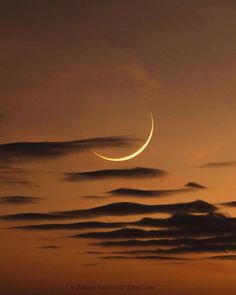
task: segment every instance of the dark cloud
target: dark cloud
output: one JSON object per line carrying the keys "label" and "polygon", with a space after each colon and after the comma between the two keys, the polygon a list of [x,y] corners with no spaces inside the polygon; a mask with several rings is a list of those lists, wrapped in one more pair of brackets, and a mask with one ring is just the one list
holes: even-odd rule
{"label": "dark cloud", "polygon": [[206,189],[207,187],[202,185],[195,182],[190,182],[186,184],[185,187],[191,188],[195,189],[193,188],[200,189]]}
{"label": "dark cloud", "polygon": [[[75,235],[71,237],[78,238],[95,239],[102,240],[91,245],[95,246],[132,248],[140,246],[140,250],[119,251],[111,252],[109,254],[118,255],[132,255],[139,256],[143,254],[148,255],[160,255],[183,254],[217,253],[232,252],[236,251],[236,217],[229,217],[217,212],[210,212],[212,213],[198,215],[192,214],[176,214],[168,218],[157,219],[153,218],[144,218],[138,221],[127,224],[130,228],[123,228],[116,230],[100,232],[88,232]],[[156,227],[157,229],[146,230],[145,227]],[[142,229],[133,227],[135,224],[143,227]],[[152,249],[148,249],[159,245],[162,248]]]}
{"label": "dark cloud", "polygon": [[218,230],[232,230],[236,227],[236,219],[234,218],[226,217],[220,213],[212,213],[201,215],[195,215],[183,213],[184,214],[175,214],[167,218],[149,218],[145,217],[137,221],[129,222],[109,222],[91,221],[74,223],[46,224],[29,225],[17,227],[15,227],[21,229],[38,230],[67,230],[79,229],[114,228],[132,226],[146,227],[165,228],[174,228],[198,230],[199,227],[204,228],[205,231],[213,229]]}
{"label": "dark cloud", "polygon": [[94,231],[88,231],[73,235],[67,236],[71,238],[90,239],[95,239],[90,246],[99,247],[122,247],[123,251],[89,251],[90,254],[102,255],[108,259],[134,259],[160,259],[154,257],[172,257],[172,255],[181,255],[211,253],[224,253],[236,251],[236,218],[225,215],[219,212],[217,207],[211,204],[199,200],[194,202],[159,205],[146,205],[134,203],[114,203],[103,206],[80,210],[46,213],[25,213],[3,216],[2,219],[17,220],[37,220],[52,219],[85,218],[97,216],[124,216],[132,214],[168,213],[172,215],[164,218],[155,218],[145,217],[135,221],[123,222],[111,222],[91,221],[71,223],[55,223],[28,225],[13,227],[18,229],[33,230],[88,230],[94,229]]}
{"label": "dark cloud", "polygon": [[232,201],[230,202],[226,202],[219,204],[221,205],[229,207],[236,207],[236,201]]}
{"label": "dark cloud", "polygon": [[217,207],[213,205],[201,200],[191,202],[187,203],[183,203],[156,205],[150,205],[128,202],[121,202],[113,203],[102,206],[86,209],[68,211],[56,212],[57,214],[61,214],[72,217],[77,218],[86,218],[100,216],[119,216],[132,215],[152,213],[174,213],[181,212],[198,213],[211,212],[217,209]]}
{"label": "dark cloud", "polygon": [[15,220],[36,220],[34,221],[41,220],[50,220],[63,219],[67,219],[71,217],[66,216],[66,215],[50,213],[35,213],[29,212],[31,213],[22,213],[6,215],[1,216],[0,219],[5,220],[10,220],[8,221]]}
{"label": "dark cloud", "polygon": [[7,196],[5,197],[0,197],[0,203],[9,204],[15,204],[13,205],[22,204],[28,204],[35,203],[40,200],[42,200],[42,198],[29,196]]}
{"label": "dark cloud", "polygon": [[56,212],[48,213],[23,213],[8,215],[1,216],[0,219],[13,220],[37,220],[76,218],[90,218],[100,216],[116,216],[137,215],[141,214],[162,213],[171,213],[169,214],[185,212],[190,213],[204,213],[216,211],[217,207],[204,201],[198,200],[192,202],[186,203],[167,204],[157,205],[150,205],[128,202],[121,202],[113,203],[102,206],[95,207],[87,209],[81,209],[77,210]]}
{"label": "dark cloud", "polygon": [[232,260],[232,261],[236,260],[236,255],[216,255],[218,256],[212,256],[207,258],[209,259],[224,260]]}
{"label": "dark cloud", "polygon": [[[158,244],[177,245],[181,244],[194,245],[195,242],[198,246],[203,244],[228,243],[235,243],[236,218],[228,217],[218,213],[211,213],[209,214],[198,215],[186,214],[175,215],[168,218],[158,219],[144,218],[140,220],[126,225],[133,226],[133,228],[122,228],[114,231],[98,232],[89,232],[73,236],[75,237],[84,238],[107,239],[128,239],[151,238],[180,238],[170,241],[162,240],[145,242],[148,244]],[[147,230],[135,228],[136,225],[143,227],[154,227],[159,230]],[[204,238],[209,237],[212,239],[202,239],[200,242],[189,238],[191,237],[200,237]],[[123,244],[130,243],[130,241],[127,241]],[[136,245],[140,243],[137,240]],[[110,244],[101,244],[105,246]],[[215,235],[215,239],[211,237]]]}
{"label": "dark cloud", "polygon": [[134,167],[136,168],[116,169],[112,169],[100,170],[84,172],[77,172],[65,173],[65,179],[69,181],[90,180],[99,180],[109,178],[143,178],[158,177],[162,177],[168,174],[164,171],[160,169],[149,168],[143,167]]}
{"label": "dark cloud", "polygon": [[28,225],[24,226],[14,227],[16,229],[37,230],[74,230],[91,229],[110,228],[115,228],[125,226],[130,223],[120,222],[107,222],[90,221],[86,222],[75,223],[63,224],[65,223],[57,224],[48,224],[32,225]]}
{"label": "dark cloud", "polygon": [[[169,246],[192,245],[196,245],[194,246],[203,245],[216,245],[225,243],[232,244],[236,243],[236,235],[227,235],[225,236],[223,232],[221,236],[206,238],[191,238],[187,237],[181,238],[165,238],[149,239],[143,240],[131,239],[116,241],[116,240],[97,242],[99,243],[94,243],[94,245],[107,247],[142,247],[165,246]],[[202,234],[205,235],[205,233]]]}
{"label": "dark cloud", "polygon": [[113,231],[99,232],[89,232],[71,236],[71,237],[76,238],[82,238],[103,239],[124,239],[131,238],[129,239],[138,238],[156,238],[164,236],[173,236],[173,235],[176,231],[170,232],[172,231],[166,230],[146,230],[134,228],[124,228]]}
{"label": "dark cloud", "polygon": [[82,199],[91,200],[98,200],[107,199],[108,197],[109,196],[104,196],[90,195],[86,195],[88,196],[83,196],[79,197]]}
{"label": "dark cloud", "polygon": [[215,230],[213,231],[221,230],[225,230],[225,231],[234,229],[236,226],[236,218],[231,217],[227,217],[222,214],[214,212],[209,212],[211,213],[205,214],[197,215],[185,213],[181,213],[175,214],[168,218],[144,218],[139,221],[133,223],[133,225],[137,225],[147,227],[156,227],[175,228],[190,229],[198,231],[198,230],[202,231]]}
{"label": "dark cloud", "polygon": [[59,157],[86,150],[89,148],[101,148],[114,146],[115,147],[125,147],[138,140],[136,139],[128,137],[119,137],[111,136],[109,137],[92,138],[86,139],[73,141],[55,142],[19,142],[3,144],[0,145],[0,162],[32,160],[46,158],[52,158]]}
{"label": "dark cloud", "polygon": [[195,229],[182,229],[152,230],[147,230],[135,228],[124,228],[113,231],[99,232],[91,232],[74,235],[71,237],[80,238],[105,239],[125,239],[130,238],[128,239],[151,238],[155,238],[170,237],[168,238],[179,237],[192,236],[203,237],[210,234],[213,234],[218,231],[211,230],[205,231],[203,231]]}
{"label": "dark cloud", "polygon": [[131,255],[150,254],[148,255],[161,254],[167,255],[170,254],[178,254],[199,253],[203,253],[214,252],[218,253],[222,252],[235,251],[236,249],[236,244],[230,244],[221,244],[220,245],[216,244],[208,244],[193,246],[181,246],[168,249],[163,249],[149,250],[145,249],[145,250],[124,251],[120,251],[112,252],[112,254]]}
{"label": "dark cloud", "polygon": [[204,164],[200,166],[197,167],[208,168],[218,168],[231,167],[236,166],[236,161],[226,161],[224,162],[212,162]]}
{"label": "dark cloud", "polygon": [[150,260],[162,260],[160,261],[167,260],[188,260],[185,258],[174,257],[168,256],[162,256],[153,255],[149,256],[104,256],[99,258],[104,259],[108,259],[125,260],[135,259]]}
{"label": "dark cloud", "polygon": [[207,188],[199,184],[192,182],[187,183],[184,188],[176,189],[153,190],[134,189],[132,188],[120,188],[107,192],[110,194],[116,196],[116,195],[120,196],[124,196],[143,197],[164,197],[169,196],[180,193],[185,193],[192,192],[196,189],[200,189]]}

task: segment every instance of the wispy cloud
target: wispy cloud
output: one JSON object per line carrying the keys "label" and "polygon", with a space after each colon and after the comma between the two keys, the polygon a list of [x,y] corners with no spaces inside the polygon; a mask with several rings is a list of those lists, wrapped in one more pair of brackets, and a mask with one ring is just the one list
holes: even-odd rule
{"label": "wispy cloud", "polygon": [[0,197],[0,203],[7,204],[12,204],[16,205],[36,203],[38,201],[42,200],[42,198],[30,196],[6,196],[4,197]]}
{"label": "wispy cloud", "polygon": [[87,150],[89,148],[119,147],[123,147],[131,145],[133,142],[138,140],[138,139],[122,136],[124,137],[109,136],[111,137],[106,137],[92,138],[72,141],[52,142],[19,142],[3,144],[0,145],[0,162],[6,162],[15,161],[15,162],[28,160],[34,160],[38,159],[47,158],[46,159],[59,157]]}
{"label": "wispy cloud", "polygon": [[203,164],[197,167],[204,168],[220,168],[231,167],[236,166],[236,161],[224,161],[222,162],[211,162],[204,164]]}
{"label": "wispy cloud", "polygon": [[2,189],[6,189],[13,186],[35,186],[37,185],[30,181],[29,177],[31,173],[31,171],[16,167],[7,165],[0,165],[0,188]]}
{"label": "wispy cloud", "polygon": [[148,190],[129,188],[119,188],[108,192],[108,194],[121,196],[143,197],[161,197],[170,196],[175,194],[182,193],[194,192],[194,190],[199,189],[205,189],[206,187],[194,182],[190,182],[186,184],[184,188],[176,189],[153,190]]}
{"label": "wispy cloud", "polygon": [[145,178],[158,177],[162,177],[166,175],[168,173],[164,171],[164,170],[151,168],[143,167],[134,167],[136,168],[115,169],[98,170],[94,171],[82,172],[75,172],[65,173],[65,179],[69,181],[91,180],[98,180],[110,178]]}

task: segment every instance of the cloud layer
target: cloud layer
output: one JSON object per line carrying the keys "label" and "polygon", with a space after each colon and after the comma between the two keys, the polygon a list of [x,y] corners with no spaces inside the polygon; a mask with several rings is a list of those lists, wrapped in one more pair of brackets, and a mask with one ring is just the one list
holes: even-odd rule
{"label": "cloud layer", "polygon": [[13,214],[0,216],[0,219],[5,220],[39,220],[62,219],[85,218],[91,218],[99,216],[119,216],[147,214],[158,213],[169,213],[169,214],[185,212],[188,213],[203,213],[216,211],[217,207],[204,201],[200,200],[197,200],[192,202],[186,203],[167,204],[157,205],[150,205],[128,202],[122,202],[112,203],[102,206],[95,207],[87,209],[81,209],[77,210],[54,212],[50,213],[33,213],[35,212]]}

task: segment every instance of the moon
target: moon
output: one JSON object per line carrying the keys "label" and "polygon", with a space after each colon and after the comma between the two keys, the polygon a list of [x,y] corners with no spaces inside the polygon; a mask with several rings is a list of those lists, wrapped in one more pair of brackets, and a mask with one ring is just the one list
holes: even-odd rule
{"label": "moon", "polygon": [[143,152],[146,147],[147,147],[150,142],[153,135],[154,127],[154,121],[152,113],[150,114],[151,118],[151,128],[148,136],[144,144],[136,151],[131,154],[130,154],[126,156],[116,158],[108,157],[105,156],[100,154],[93,150],[92,151],[95,155],[105,160],[109,161],[113,161],[117,162],[122,161],[126,161],[131,159],[137,156]]}

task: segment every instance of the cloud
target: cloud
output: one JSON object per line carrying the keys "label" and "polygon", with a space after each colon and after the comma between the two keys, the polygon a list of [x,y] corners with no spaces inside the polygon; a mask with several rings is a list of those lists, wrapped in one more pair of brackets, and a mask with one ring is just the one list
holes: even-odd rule
{"label": "cloud", "polygon": [[236,161],[226,161],[224,162],[212,162],[204,164],[200,166],[197,167],[206,168],[218,168],[231,167],[236,166]]}
{"label": "cloud", "polygon": [[148,260],[162,260],[160,261],[167,260],[188,260],[185,258],[176,257],[168,256],[163,256],[152,255],[148,256],[104,256],[99,258],[104,259],[108,259],[125,260],[137,259]]}
{"label": "cloud", "polygon": [[[233,234],[231,235],[224,236],[222,232],[222,235],[217,237],[191,238],[187,236],[182,238],[176,238],[172,237],[170,240],[170,238],[146,239],[147,240],[130,239],[117,241],[115,240],[107,241],[103,241],[95,243],[94,244],[94,245],[106,247],[142,247],[165,246],[169,246],[192,245],[196,245],[194,246],[203,245],[216,245],[225,243],[229,244],[232,243],[232,244],[236,243],[236,235]],[[205,234],[204,232],[203,235]]]}
{"label": "cloud", "polygon": [[120,188],[107,192],[110,194],[116,196],[116,195],[120,196],[124,196],[143,197],[161,197],[170,196],[175,194],[182,193],[192,192],[196,189],[200,189],[207,188],[195,182],[190,182],[185,185],[185,188],[175,189],[154,190],[132,189],[134,188]]}
{"label": "cloud", "polygon": [[[110,247],[135,248],[140,247],[141,249],[110,252],[104,253],[100,251],[89,251],[90,254],[109,254],[122,256],[130,255],[134,256],[132,259],[143,255],[148,256],[163,256],[175,254],[183,254],[222,253],[232,251],[236,251],[236,218],[227,216],[217,212],[213,211],[204,214],[176,213],[169,217],[165,218],[152,218],[146,217],[136,221],[126,222],[108,222],[92,221],[64,224],[65,223],[55,224],[41,224],[13,227],[18,229],[37,230],[79,230],[116,228],[115,230],[109,231],[101,231],[87,232],[69,236],[71,238],[77,238],[94,239],[99,241],[91,244],[96,247]],[[161,248],[152,249],[156,246]],[[149,230],[145,229],[148,227],[152,228]]]}
{"label": "cloud", "polygon": [[116,169],[110,169],[93,171],[83,172],[77,172],[65,173],[65,179],[69,181],[90,180],[99,180],[109,178],[139,178],[162,177],[168,174],[164,171],[160,169],[149,168],[143,167],[134,167],[136,168]]}
{"label": "cloud", "polygon": [[230,202],[226,202],[219,204],[227,207],[236,207],[236,201],[232,201]]}
{"label": "cloud", "polygon": [[[172,238],[172,241],[165,240],[140,242],[138,241],[135,242],[136,245],[147,243],[148,246],[156,244],[159,245],[175,245],[184,244],[194,246],[204,246],[204,244],[228,244],[236,243],[236,237],[235,233],[236,227],[236,218],[224,216],[222,213],[212,213],[200,215],[188,214],[181,214],[174,215],[168,218],[157,219],[153,218],[144,218],[138,221],[127,224],[128,226],[132,226],[132,228],[122,228],[114,231],[98,232],[88,232],[73,236],[73,237],[84,238],[107,239],[124,239],[155,238]],[[158,229],[152,230],[141,229],[133,226],[140,226],[144,228],[150,227]],[[122,241],[123,245],[134,245],[129,241]],[[195,240],[191,237],[204,238],[200,240]],[[110,245],[105,243],[104,245]]]}
{"label": "cloud", "polygon": [[[203,237],[207,235],[211,235],[219,233],[219,230],[215,230],[211,229],[201,231],[200,229],[182,229],[150,230],[146,230],[135,228],[124,228],[112,231],[100,232],[89,232],[71,236],[77,238],[81,238],[104,239],[127,239],[127,238],[131,239],[148,238],[159,238],[166,237],[170,238],[177,237],[183,237],[187,236],[191,237],[192,236]],[[225,232],[228,233],[232,233],[232,229]],[[235,232],[235,227],[234,230]]]}
{"label": "cloud", "polygon": [[32,225],[28,225],[24,226],[14,227],[16,229],[37,230],[76,230],[91,229],[110,228],[115,228],[125,226],[130,223],[120,222],[109,222],[90,221],[86,222],[72,223],[66,224],[62,223],[58,224],[48,224]]}
{"label": "cloud", "polygon": [[85,195],[87,196],[82,196],[79,198],[90,200],[97,200],[106,199],[109,197],[107,196],[103,196],[89,195]]}
{"label": "cloud", "polygon": [[4,144],[0,144],[0,162],[20,161],[41,159],[44,158],[52,158],[59,157],[87,150],[89,148],[95,148],[112,147],[110,146],[118,147],[122,147],[129,146],[133,141],[137,141],[137,139],[128,137],[119,137],[112,136],[108,137],[91,138],[80,140],[73,141],[55,142],[19,142]]}
{"label": "cloud", "polygon": [[148,205],[133,203],[113,203],[103,206],[79,210],[45,213],[21,213],[13,215],[6,215],[1,217],[2,219],[15,220],[35,220],[35,221],[47,219],[51,220],[56,219],[66,220],[72,218],[88,218],[96,216],[127,216],[134,214],[169,213],[172,216],[159,218],[152,218],[148,216],[134,221],[105,222],[99,221],[92,221],[68,223],[54,223],[26,225],[14,227],[12,229],[29,230],[86,230],[86,232],[77,233],[66,237],[70,238],[93,239],[91,246],[96,247],[113,248],[122,247],[123,251],[97,251],[97,249],[88,252],[95,254],[100,254],[104,257],[123,257],[120,259],[152,259],[160,259],[154,257],[174,257],[171,255],[182,255],[210,253],[223,253],[236,251],[236,218],[225,215],[219,212],[217,206],[198,200],[193,202],[158,205]]}
{"label": "cloud", "polygon": [[145,249],[145,250],[124,251],[120,251],[112,252],[112,254],[119,254],[123,255],[126,254],[130,255],[149,254],[162,254],[166,255],[171,254],[183,254],[196,253],[221,252],[235,251],[236,249],[236,244],[220,244],[222,245],[214,244],[202,244],[204,245],[188,246],[181,246],[168,249],[163,249],[149,250]]}
{"label": "cloud", "polygon": [[42,198],[29,196],[7,196],[3,197],[0,197],[0,203],[9,204],[29,204],[37,202],[37,201],[42,200]]}
{"label": "cloud", "polygon": [[29,213],[21,213],[5,215],[1,216],[0,219],[5,220],[10,220],[8,221],[15,220],[36,220],[34,221],[43,220],[50,220],[63,219],[67,219],[71,217],[66,216],[66,215],[50,213],[37,213],[31,212]]}
{"label": "cloud", "polygon": [[146,217],[136,221],[130,222],[108,222],[92,221],[72,223],[42,224],[21,226],[19,227],[13,227],[18,229],[41,230],[70,230],[77,229],[75,230],[83,229],[112,228],[124,227],[131,226],[147,227],[166,228],[172,228],[191,229],[198,230],[199,227],[204,228],[205,231],[212,228],[220,230],[220,229],[225,230],[225,226],[230,230],[234,229],[236,225],[236,219],[234,218],[227,217],[221,214],[212,212],[212,213],[201,215],[196,215],[184,213],[175,214],[167,218],[150,218]]}
{"label": "cloud", "polygon": [[171,213],[169,214],[185,212],[190,213],[204,213],[216,211],[217,207],[204,201],[200,200],[197,200],[192,202],[186,203],[167,204],[157,205],[150,205],[128,202],[121,202],[113,203],[102,206],[95,207],[87,209],[81,209],[77,210],[56,212],[48,213],[22,213],[7,215],[0,216],[0,219],[13,220],[38,220],[57,219],[80,218],[90,218],[100,216],[116,216],[137,215],[141,214],[162,213]]}
{"label": "cloud", "polygon": [[207,187],[202,185],[195,182],[190,182],[186,184],[185,187],[196,189],[206,189]]}
{"label": "cloud", "polygon": [[31,171],[7,165],[0,165],[0,188],[2,189],[6,189],[13,186],[36,186],[35,184],[28,179],[28,175],[32,172]]}
{"label": "cloud", "polygon": [[[122,228],[110,231],[94,232],[88,232],[70,236],[73,238],[80,238],[100,240],[101,241],[91,244],[95,246],[110,247],[135,248],[140,247],[141,249],[135,250],[108,252],[109,254],[116,255],[154,255],[189,254],[212,253],[220,253],[236,251],[236,217],[229,217],[217,212],[210,212],[212,213],[199,215],[189,214],[181,214],[174,215],[168,218],[156,219],[148,218],[144,218],[138,221],[126,225],[130,228]],[[146,227],[156,227],[156,229],[147,230]],[[144,228],[135,228],[134,225],[139,225]],[[152,248],[158,245],[160,248],[154,249]]]}
{"label": "cloud", "polygon": [[236,260],[236,255],[216,255],[218,256],[212,256],[207,258],[209,259],[224,260],[232,260],[232,261]]}

